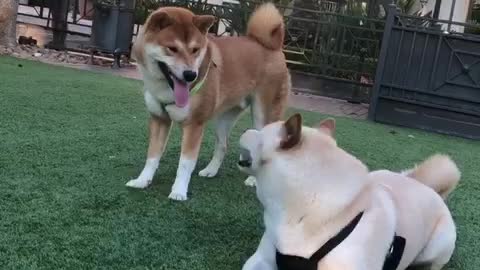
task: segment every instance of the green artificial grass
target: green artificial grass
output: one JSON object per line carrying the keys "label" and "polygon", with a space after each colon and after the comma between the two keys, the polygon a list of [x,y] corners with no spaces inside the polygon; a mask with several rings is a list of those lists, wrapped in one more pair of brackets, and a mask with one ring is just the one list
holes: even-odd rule
{"label": "green artificial grass", "polygon": [[[244,176],[236,169],[238,137],[250,125],[249,117],[244,116],[239,122],[230,139],[229,154],[217,177],[208,180],[197,176],[198,170],[207,165],[213,151],[214,137],[211,128],[207,131],[202,147],[198,165],[191,182],[189,201],[181,203],[167,200],[175,174],[180,148],[178,127],[174,128],[168,147],[152,186],[145,190],[126,189],[124,183],[138,175],[144,165],[147,143],[147,115],[141,92],[141,82],[117,77],[63,68],[3,57],[0,64],[0,269],[216,269],[240,269],[245,260],[254,252],[262,232],[261,211],[253,189],[243,186]],[[337,117],[337,137],[340,145],[367,163],[371,169],[385,168],[400,170],[411,166],[434,152],[450,153],[464,173],[461,184],[448,200],[459,231],[458,246],[448,270],[477,270],[480,266],[480,237],[478,207],[480,200],[480,187],[479,142]],[[319,114],[303,112],[306,123],[313,124],[325,116]]]}

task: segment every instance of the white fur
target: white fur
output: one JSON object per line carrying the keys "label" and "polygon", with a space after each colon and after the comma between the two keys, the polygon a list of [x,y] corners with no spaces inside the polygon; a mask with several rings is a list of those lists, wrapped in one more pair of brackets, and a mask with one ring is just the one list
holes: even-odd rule
{"label": "white fur", "polygon": [[176,46],[177,46],[179,50],[185,50],[183,51],[187,50],[187,48],[184,43],[177,39],[175,39],[174,42]]}
{"label": "white fur", "polygon": [[[144,91],[149,91],[152,96],[156,99],[165,103],[174,101],[174,97],[173,92],[168,83],[163,76],[163,73],[160,72],[160,76],[149,71],[143,67],[139,66],[140,71],[143,76],[144,86]],[[159,69],[158,67],[155,68]]]}
{"label": "white fur", "polygon": [[183,201],[187,200],[188,185],[190,181],[191,175],[194,169],[196,164],[196,160],[192,160],[185,157],[185,156],[181,155],[179,162],[179,164],[175,181],[172,187],[172,190],[169,196],[170,199],[179,201]]}
{"label": "white fur", "polygon": [[251,106],[253,119],[254,128],[258,130],[262,129],[264,127],[265,123],[265,119],[263,111],[263,109],[261,106],[261,102],[254,99],[257,99],[255,98],[254,98]]}
{"label": "white fur", "polygon": [[169,116],[173,121],[177,122],[181,122],[185,120],[190,114],[190,102],[188,102],[186,106],[181,108],[173,104],[165,106],[165,110],[166,109]]}
{"label": "white fur", "polygon": [[[254,128],[257,130],[259,130],[263,128],[265,124],[265,117],[263,112],[263,108],[261,106],[261,102],[257,100],[254,100],[257,98],[253,98],[253,101],[251,105],[251,111]],[[252,175],[248,177],[247,178],[244,182],[245,185],[251,187],[255,187],[256,185],[256,178]]]}
{"label": "white fur", "polygon": [[197,47],[197,42],[195,40],[191,40],[189,44],[188,43],[188,48],[191,49],[193,49],[196,45]]}
{"label": "white fur", "polygon": [[276,249],[271,238],[265,233],[264,233],[262,237],[259,245],[256,252],[247,261],[243,266],[242,270],[276,270],[276,259],[275,257]]}
{"label": "white fur", "polygon": [[146,162],[144,168],[138,178],[129,181],[126,185],[127,186],[135,188],[146,188],[151,183],[156,170],[157,170],[159,163],[160,158],[150,158],[146,160]]}
{"label": "white fur", "polygon": [[216,140],[215,148],[213,156],[207,167],[199,172],[199,176],[206,177],[213,177],[217,174],[220,167],[223,162],[227,149],[227,140],[230,132],[232,128],[235,124],[238,118],[243,111],[243,109],[239,108],[235,108],[224,113],[215,120],[215,124]]}
{"label": "white fur", "polygon": [[244,182],[245,186],[254,187],[256,186],[256,180],[255,176],[248,176],[246,180]]}
{"label": "white fur", "polygon": [[174,102],[173,92],[168,85],[165,80],[158,80],[150,78],[146,78],[149,76],[144,76],[144,97],[146,106],[148,111],[153,114],[159,116],[165,116],[165,112],[174,122],[182,122],[189,116],[190,112],[190,102],[188,102],[186,106],[181,108],[176,106],[175,104],[169,104],[165,106],[166,112],[161,108],[161,103],[170,103]]}
{"label": "white fur", "polygon": [[[383,265],[383,260],[372,260],[371,258],[379,257],[384,257],[386,252],[390,245],[390,238],[394,231],[395,218],[393,213],[389,212],[393,207],[393,203],[386,192],[380,190],[371,197],[378,199],[385,204],[373,205],[369,212],[363,216],[361,221],[347,239],[345,240],[325,257],[320,263],[318,269],[335,270],[381,270]],[[289,214],[281,210],[281,207],[271,208],[269,213],[265,212],[264,217],[266,230],[256,251],[247,261],[242,268],[244,270],[276,270],[275,252],[278,249],[285,254],[300,256],[308,258],[320,247],[319,243],[323,243],[335,234],[328,230],[338,231],[338,227],[326,225],[323,229],[319,227],[318,234],[312,235],[305,232],[303,223],[292,222],[291,218],[288,218]],[[372,222],[376,222],[379,218],[392,225],[376,230],[368,225]],[[372,246],[371,239],[373,238],[381,240],[385,240],[382,245]],[[305,207],[311,211],[315,208],[312,204]],[[271,204],[278,202],[271,196],[268,200],[272,199]],[[342,264],[337,264],[338,260]],[[368,264],[364,262],[369,260]]]}
{"label": "white fur", "polygon": [[244,100],[243,98],[239,105],[241,109],[246,109],[249,105],[246,98]]}
{"label": "white fur", "polygon": [[240,146],[250,153],[252,166],[242,170],[256,177],[257,196],[264,209],[265,233],[255,254],[245,264],[242,270],[276,270],[275,249],[285,254],[308,258],[359,213],[364,212],[362,219],[351,234],[339,245],[320,261],[317,269],[328,270],[381,270],[388,250],[395,233],[407,239],[407,245],[398,269],[403,270],[412,264],[423,263],[432,264],[432,270],[439,270],[450,258],[454,250],[456,236],[455,227],[449,211],[441,197],[430,188],[415,180],[400,174],[387,171],[368,172],[367,168],[357,159],[336,146],[336,142],[323,130],[303,127],[301,142],[294,150],[280,150],[279,145],[285,134],[282,121],[268,125],[260,130],[249,130],[240,137]]}
{"label": "white fur", "polygon": [[147,109],[151,114],[158,116],[162,116],[166,113],[165,112],[162,108],[160,103],[158,99],[157,99],[152,95],[150,91],[144,91],[144,98]]}
{"label": "white fur", "polygon": [[[146,71],[152,76],[156,79],[160,79],[165,80],[164,75],[158,66],[158,61],[164,62],[169,68],[175,66],[176,62],[174,57],[167,55],[166,50],[164,47],[154,44],[146,44],[144,49],[145,55],[145,63]],[[146,74],[142,72],[144,75]],[[173,72],[173,67],[172,70]]]}

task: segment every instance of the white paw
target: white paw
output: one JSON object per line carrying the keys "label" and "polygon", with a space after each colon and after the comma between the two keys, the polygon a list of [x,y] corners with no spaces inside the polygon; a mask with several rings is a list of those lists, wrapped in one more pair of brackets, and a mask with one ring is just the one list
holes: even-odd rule
{"label": "white paw", "polygon": [[172,191],[168,197],[170,199],[177,201],[185,201],[189,198],[187,198],[187,194],[185,193],[180,193],[173,191]]}
{"label": "white paw", "polygon": [[148,187],[152,181],[153,180],[143,179],[138,178],[136,179],[131,180],[126,183],[126,186],[134,188],[140,188],[142,189]]}
{"label": "white paw", "polygon": [[168,197],[173,200],[178,201],[185,201],[187,200],[187,196],[188,186],[183,184],[185,183],[179,180],[182,180],[177,178],[172,188],[170,195]]}
{"label": "white paw", "polygon": [[256,185],[256,178],[253,176],[249,176],[244,182],[244,183],[246,186],[255,187]]}
{"label": "white paw", "polygon": [[218,169],[213,168],[209,166],[207,166],[207,167],[199,172],[199,176],[203,177],[207,177],[210,178],[215,177],[218,172]]}

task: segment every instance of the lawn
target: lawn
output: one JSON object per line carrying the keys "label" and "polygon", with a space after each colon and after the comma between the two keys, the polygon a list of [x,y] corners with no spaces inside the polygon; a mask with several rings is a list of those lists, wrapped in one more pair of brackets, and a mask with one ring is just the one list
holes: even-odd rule
{"label": "lawn", "polygon": [[[229,154],[218,176],[212,179],[199,178],[196,173],[207,164],[213,150],[213,131],[208,129],[202,148],[197,169],[192,177],[190,200],[183,203],[169,201],[167,197],[174,177],[179,156],[179,128],[175,127],[168,147],[152,186],[145,190],[128,189],[124,185],[129,179],[137,176],[143,166],[147,144],[147,115],[140,92],[142,82],[3,57],[0,61],[0,203],[0,269],[199,269],[240,269],[242,264],[255,249],[262,231],[260,207],[255,198],[254,190],[243,185],[244,176],[236,170],[237,141],[241,131],[249,126],[249,117],[243,117],[232,134]],[[397,170],[405,168],[435,152],[449,153],[458,163],[463,173],[462,183],[448,201],[458,226],[459,238],[455,255],[448,269],[463,270],[476,270],[480,265],[480,216],[478,212],[480,197],[480,142],[342,118],[337,118],[337,137],[340,145],[367,163],[371,169],[386,168]],[[318,114],[303,112],[307,123],[313,123],[324,117]]]}

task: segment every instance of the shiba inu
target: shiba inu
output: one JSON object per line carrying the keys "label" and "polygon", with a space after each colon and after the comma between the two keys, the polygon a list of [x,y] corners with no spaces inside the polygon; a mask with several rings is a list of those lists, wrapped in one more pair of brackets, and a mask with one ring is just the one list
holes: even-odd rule
{"label": "shiba inu", "polygon": [[215,120],[216,142],[213,157],[207,167],[198,173],[203,177],[214,177],[217,173],[226,153],[228,135],[240,114],[250,105],[255,128],[261,128],[266,124],[279,120],[285,108],[290,88],[290,77],[282,50],[284,37],[284,27],[283,18],[273,4],[263,4],[256,9],[248,23],[246,36],[236,37],[212,37],[207,34],[215,19],[212,15],[196,15],[186,9],[174,7],[163,7],[152,13],[147,20],[133,47],[133,56],[137,60],[144,83],[144,95],[146,106],[151,115],[149,124],[150,136],[146,164],[139,177],[128,182],[127,186],[138,188],[145,188],[151,183],[166,145],[172,121],[180,123],[183,131],[180,159],[176,176],[169,198],[176,200],[186,200],[189,182],[196,164],[202,138],[207,121]]}
{"label": "shiba inu", "polygon": [[241,170],[256,177],[257,195],[264,208],[265,231],[257,250],[245,263],[243,270],[293,270],[403,270],[412,265],[428,266],[432,270],[440,270],[450,259],[454,251],[456,239],[456,228],[450,212],[443,199],[455,188],[460,178],[460,173],[455,163],[446,155],[434,155],[414,168],[400,173],[384,170],[370,172],[362,162],[337,146],[334,136],[335,124],[334,119],[327,119],[314,128],[302,126],[301,116],[297,114],[285,121],[272,123],[259,130],[248,130],[240,138],[241,152],[239,166]]}

